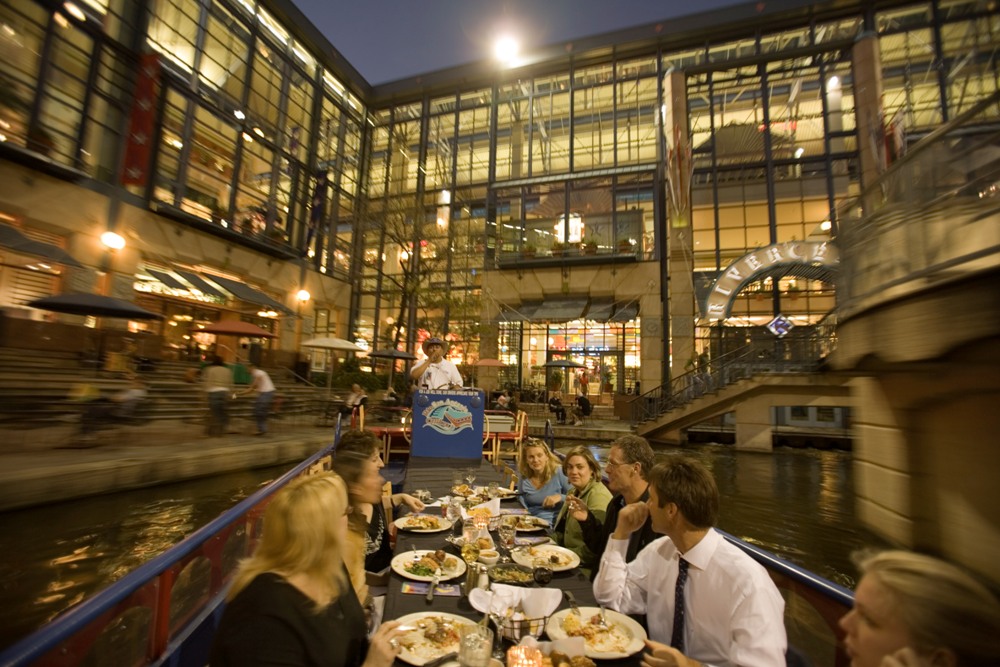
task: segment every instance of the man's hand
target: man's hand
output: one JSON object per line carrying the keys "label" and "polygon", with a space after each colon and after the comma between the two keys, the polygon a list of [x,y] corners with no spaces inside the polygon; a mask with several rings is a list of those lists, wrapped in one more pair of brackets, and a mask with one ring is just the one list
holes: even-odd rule
{"label": "man's hand", "polygon": [[662,643],[646,640],[647,651],[643,656],[642,663],[642,667],[697,667],[702,664],[687,657],[678,650]]}
{"label": "man's hand", "polygon": [[627,539],[629,535],[642,527],[649,515],[649,511],[647,505],[642,502],[636,502],[627,505],[619,512],[614,532],[612,536],[615,539]]}
{"label": "man's hand", "polygon": [[579,498],[575,496],[567,496],[566,503],[567,501],[569,515],[576,520],[581,523],[585,522],[589,515],[589,510],[586,504]]}
{"label": "man's hand", "polygon": [[546,497],[543,501],[542,506],[545,508],[551,508],[557,506],[563,500],[563,496],[560,494],[554,494]]}
{"label": "man's hand", "polygon": [[915,650],[909,647],[905,647],[890,655],[887,655],[882,659],[880,667],[932,667],[932,665],[956,664],[956,661],[948,662],[947,660],[939,662],[932,657],[919,655]]}

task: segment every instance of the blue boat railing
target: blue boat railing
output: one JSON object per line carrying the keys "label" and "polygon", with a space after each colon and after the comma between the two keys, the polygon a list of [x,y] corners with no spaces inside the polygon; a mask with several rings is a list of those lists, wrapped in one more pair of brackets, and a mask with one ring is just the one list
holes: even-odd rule
{"label": "blue boat railing", "polygon": [[[206,665],[213,635],[224,608],[226,587],[240,560],[251,553],[259,537],[264,509],[276,491],[298,476],[328,469],[333,446],[324,448],[264,488],[262,488],[166,552],[143,565],[98,594],[74,607],[40,630],[0,654],[0,667],[65,667],[82,665],[139,667],[145,665],[177,667]],[[842,649],[837,621],[852,605],[852,592],[726,533],[725,537],[767,568],[786,599],[785,621],[790,643],[815,666],[846,666],[849,662]],[[334,443],[339,440],[339,422],[335,431]]]}

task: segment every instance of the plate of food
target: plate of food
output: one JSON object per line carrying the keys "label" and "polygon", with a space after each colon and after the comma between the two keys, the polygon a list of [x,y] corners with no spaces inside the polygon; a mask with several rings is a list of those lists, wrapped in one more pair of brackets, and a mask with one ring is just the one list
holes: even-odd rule
{"label": "plate of food", "polygon": [[515,563],[501,563],[488,568],[487,573],[491,582],[505,584],[525,586],[533,585],[534,581],[533,574],[533,568]]}
{"label": "plate of food", "polygon": [[[495,544],[489,533],[481,533],[479,537],[475,539],[477,547],[482,550],[491,550],[495,549]],[[454,537],[448,536],[445,540],[459,549],[464,545],[465,541],[464,536],[458,536]]]}
{"label": "plate of food", "polygon": [[642,650],[647,636],[641,625],[631,618],[623,614],[607,609],[605,613],[605,623],[601,622],[601,610],[594,607],[580,607],[579,617],[570,610],[561,610],[551,616],[546,626],[546,633],[553,641],[569,637],[583,637],[585,641],[585,656],[594,659],[615,659],[628,657]]}
{"label": "plate of food", "polygon": [[539,567],[546,567],[555,572],[570,570],[580,565],[580,557],[574,552],[561,546],[550,544],[545,544],[513,550],[511,556],[514,562],[530,568]]}
{"label": "plate of food", "polygon": [[449,529],[453,526],[452,522],[445,518],[429,514],[412,514],[397,519],[393,522],[398,530],[422,533],[428,533],[441,532]]}
{"label": "plate of food", "polygon": [[474,621],[457,615],[441,612],[416,612],[396,619],[405,631],[397,636],[401,649],[399,659],[418,667],[442,657],[447,654],[458,651],[462,626],[474,625]]}
{"label": "plate of food", "polygon": [[390,564],[393,571],[406,578],[419,581],[432,581],[437,573],[440,581],[455,578],[465,573],[466,565],[464,561],[441,550],[411,550],[399,554],[394,557]]}
{"label": "plate of food", "polygon": [[451,491],[452,495],[460,496],[466,498],[475,495],[475,491],[472,487],[467,484],[460,484],[460,485],[452,487]]}
{"label": "plate of food", "polygon": [[547,520],[529,515],[522,515],[517,517],[515,527],[517,532],[536,532],[544,530],[550,526],[549,522]]}

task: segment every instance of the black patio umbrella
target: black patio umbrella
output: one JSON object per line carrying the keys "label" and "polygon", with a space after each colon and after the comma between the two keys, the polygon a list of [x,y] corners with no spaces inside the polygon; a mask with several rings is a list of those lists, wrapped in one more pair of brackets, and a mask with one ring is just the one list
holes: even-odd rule
{"label": "black patio umbrella", "polygon": [[415,360],[417,357],[411,353],[394,349],[384,349],[382,350],[375,350],[369,353],[369,356],[373,358],[383,358],[390,359],[390,368],[388,380],[388,388],[392,389],[392,383],[395,367],[396,360]]}
{"label": "black patio umbrella", "polygon": [[163,315],[149,311],[125,300],[107,296],[85,293],[55,295],[35,300],[26,304],[30,307],[56,312],[75,315],[120,318],[136,320],[146,320],[163,319]]}

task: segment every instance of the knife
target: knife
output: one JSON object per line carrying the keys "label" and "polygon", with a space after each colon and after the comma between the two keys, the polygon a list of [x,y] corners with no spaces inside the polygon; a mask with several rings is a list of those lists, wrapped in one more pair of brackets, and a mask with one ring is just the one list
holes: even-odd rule
{"label": "knife", "polygon": [[434,659],[423,664],[423,667],[436,667],[457,658],[457,652],[451,652],[443,655],[438,658]]}
{"label": "knife", "polygon": [[432,603],[433,601],[435,590],[438,584],[440,576],[441,575],[437,572],[434,574],[427,593],[425,598],[428,603]]}
{"label": "knife", "polygon": [[563,592],[566,600],[569,604],[571,608],[571,613],[575,614],[576,616],[580,617],[581,615],[576,599],[573,593],[568,590],[564,590]]}

